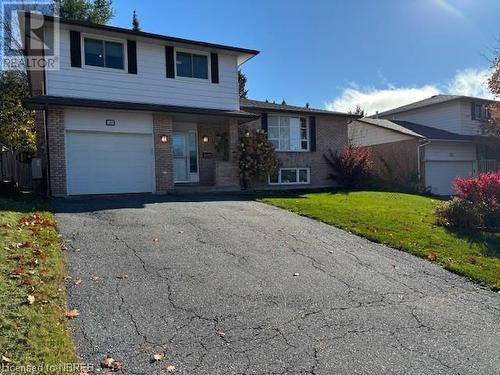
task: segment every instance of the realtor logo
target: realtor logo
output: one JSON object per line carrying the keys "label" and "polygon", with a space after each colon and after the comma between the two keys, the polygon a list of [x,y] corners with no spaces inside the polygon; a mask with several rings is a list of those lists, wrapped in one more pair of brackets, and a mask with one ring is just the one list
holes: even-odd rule
{"label": "realtor logo", "polygon": [[12,1],[0,0],[0,20],[1,24],[0,55],[0,70],[58,70],[60,59],[60,34],[57,2],[50,0]]}

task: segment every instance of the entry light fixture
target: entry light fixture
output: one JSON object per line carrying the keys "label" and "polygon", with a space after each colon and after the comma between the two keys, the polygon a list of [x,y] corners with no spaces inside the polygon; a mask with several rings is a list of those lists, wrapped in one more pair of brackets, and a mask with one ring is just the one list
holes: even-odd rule
{"label": "entry light fixture", "polygon": [[207,144],[209,143],[209,137],[205,135],[205,136],[202,137],[202,143]]}
{"label": "entry light fixture", "polygon": [[166,135],[161,135],[160,138],[161,143],[167,143],[168,141],[168,136]]}

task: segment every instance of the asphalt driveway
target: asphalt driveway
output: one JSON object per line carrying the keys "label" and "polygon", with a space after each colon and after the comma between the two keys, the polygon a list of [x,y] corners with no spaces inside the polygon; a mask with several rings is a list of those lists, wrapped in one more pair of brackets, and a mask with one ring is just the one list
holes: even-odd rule
{"label": "asphalt driveway", "polygon": [[[221,196],[170,198],[138,196],[56,202],[59,229],[68,245],[67,254],[69,307],[78,309],[82,315],[73,321],[77,347],[84,361],[96,364],[108,354],[125,365],[125,374],[163,374],[167,365],[176,365],[176,373],[193,374],[495,374],[500,368],[500,294],[485,290],[424,260],[368,241],[335,228],[264,204]],[[165,352],[165,360],[152,362],[152,354]]]}

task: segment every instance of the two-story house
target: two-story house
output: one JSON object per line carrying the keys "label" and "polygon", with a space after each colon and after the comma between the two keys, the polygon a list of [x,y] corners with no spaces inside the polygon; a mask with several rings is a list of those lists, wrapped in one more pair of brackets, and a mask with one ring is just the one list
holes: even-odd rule
{"label": "two-story house", "polygon": [[393,169],[402,169],[420,176],[421,181],[435,194],[444,195],[452,194],[452,183],[457,176],[466,177],[489,171],[496,171],[500,169],[500,139],[484,134],[484,122],[490,117],[487,107],[492,101],[473,97],[449,95],[437,95],[427,99],[383,112],[369,118],[358,119],[351,124],[349,130],[351,141],[358,145],[371,147],[374,153]]}
{"label": "two-story house", "polygon": [[[301,185],[315,187],[331,185],[322,155],[328,148],[336,149],[347,143],[347,125],[352,115],[299,107],[273,105],[254,101],[245,101],[240,105],[238,78],[238,67],[259,53],[255,50],[184,39],[78,21],[58,19],[60,31],[60,68],[54,70],[30,71],[33,96],[25,101],[27,107],[35,109],[39,149],[44,160],[44,175],[52,196],[148,192],[163,193],[188,185],[234,188],[239,187],[238,166],[235,154],[240,126],[264,127],[283,160],[283,169],[264,184],[266,188]],[[55,18],[45,17],[43,29],[37,33],[49,39]]]}

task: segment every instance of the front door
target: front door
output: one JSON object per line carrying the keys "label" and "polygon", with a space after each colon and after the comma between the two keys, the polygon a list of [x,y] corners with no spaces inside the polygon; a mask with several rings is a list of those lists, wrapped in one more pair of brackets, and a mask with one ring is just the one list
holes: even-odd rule
{"label": "front door", "polygon": [[183,132],[173,132],[173,160],[175,183],[190,183],[199,182],[198,165],[197,135],[196,131],[187,131]]}

